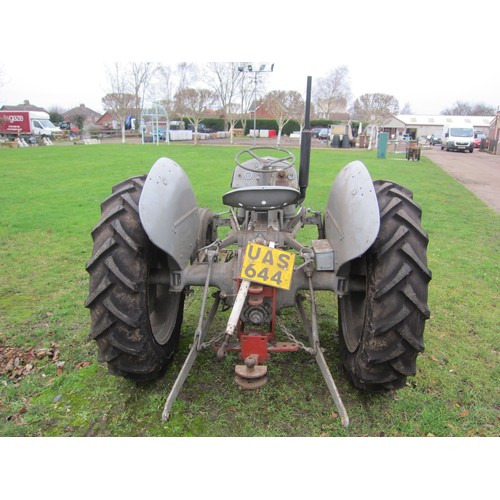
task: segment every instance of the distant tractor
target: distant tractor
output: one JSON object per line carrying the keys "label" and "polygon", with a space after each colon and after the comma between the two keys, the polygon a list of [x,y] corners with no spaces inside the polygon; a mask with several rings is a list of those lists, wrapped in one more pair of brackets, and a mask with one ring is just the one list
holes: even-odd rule
{"label": "distant tractor", "polygon": [[[424,323],[429,318],[428,287],[431,276],[426,257],[428,238],[421,225],[421,211],[408,189],[389,181],[373,181],[363,163],[355,160],[342,169],[333,182],[324,213],[313,211],[303,205],[308,187],[311,140],[309,120],[311,77],[307,78],[306,127],[302,134],[299,171],[293,153],[279,148],[248,148],[237,154],[230,190],[221,197],[229,212],[221,215],[197,206],[193,190],[184,170],[171,159],[161,157],[147,174],[120,182],[102,204],[102,217],[92,232],[95,247],[86,267],[90,275],[90,293],[86,304],[91,310],[91,338],[97,342],[99,360],[108,364],[109,372],[139,381],[151,380],[161,376],[169,366],[177,348],[183,317],[184,298],[190,287],[202,287],[200,313],[190,351],[166,401],[162,417],[165,422],[200,350],[210,346],[219,359],[231,352],[237,352],[241,361],[235,368],[235,380],[243,389],[254,389],[266,384],[271,353],[304,350],[315,358],[333,398],[344,427],[350,421],[324,357],[318,332],[317,291],[332,291],[338,298],[340,353],[345,371],[355,387],[368,392],[383,392],[404,387],[408,376],[415,375],[417,354],[424,350]],[[299,339],[280,319],[281,310],[295,306],[303,321],[306,339]],[[231,312],[225,329],[209,337],[210,327],[218,310],[230,308]],[[317,237],[307,246],[295,237],[306,224],[317,228]],[[209,289],[217,290],[209,307]],[[225,228],[226,237],[220,237],[220,228]]]}

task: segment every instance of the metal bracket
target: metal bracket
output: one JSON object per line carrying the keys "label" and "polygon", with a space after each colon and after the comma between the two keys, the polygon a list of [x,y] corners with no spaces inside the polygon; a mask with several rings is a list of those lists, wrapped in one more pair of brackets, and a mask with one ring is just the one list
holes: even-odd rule
{"label": "metal bracket", "polygon": [[220,301],[220,294],[217,295],[207,318],[204,322],[204,318],[212,267],[216,252],[212,250],[207,250],[208,260],[208,270],[202,300],[200,315],[198,325],[194,335],[193,341],[188,355],[167,398],[162,415],[162,421],[167,422],[170,417],[170,411],[195,361],[199,351],[203,348],[203,340],[216,314]]}
{"label": "metal bracket", "polygon": [[[202,300],[199,322],[195,332],[193,342],[187,357],[167,398],[162,415],[162,421],[169,421],[171,409],[183,385],[186,380],[199,352],[204,346],[203,341],[216,314],[221,299],[218,293],[206,320],[204,320],[206,304],[214,259],[217,251],[207,249],[208,261],[208,270]],[[303,305],[301,296],[297,296],[297,307],[302,318],[309,340],[311,347],[304,349],[314,356],[333,399],[344,427],[349,427],[349,418],[325,359],[319,340],[317,321],[317,312],[314,291],[311,277],[312,273],[310,266],[305,265],[304,271],[308,279],[311,302],[311,320],[308,319]],[[239,299],[233,308],[232,315],[233,322],[229,320],[224,340],[217,353],[223,357],[225,353],[229,340],[233,335],[241,310],[242,305],[248,292],[247,283],[243,281],[239,293]],[[236,372],[244,381],[253,379],[250,375],[255,375],[257,384],[265,383],[265,374],[262,367],[258,370],[253,366],[240,367],[240,373]],[[250,382],[247,388],[254,388],[254,384]]]}
{"label": "metal bracket", "polygon": [[333,378],[327,364],[323,354],[323,350],[320,345],[317,323],[317,314],[315,298],[310,272],[306,272],[309,283],[309,289],[311,301],[311,320],[309,321],[302,303],[303,297],[297,296],[297,307],[301,316],[309,338],[311,346],[310,353],[313,354],[318,365],[339,413],[343,427],[347,428],[349,424],[349,418]]}

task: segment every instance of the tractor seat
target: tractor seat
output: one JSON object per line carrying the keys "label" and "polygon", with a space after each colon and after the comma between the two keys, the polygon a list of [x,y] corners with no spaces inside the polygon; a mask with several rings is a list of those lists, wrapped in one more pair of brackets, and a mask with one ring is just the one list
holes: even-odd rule
{"label": "tractor seat", "polygon": [[280,209],[295,203],[300,198],[300,191],[294,188],[282,186],[250,186],[235,189],[226,193],[223,197],[223,203],[229,206],[251,210],[263,210]]}

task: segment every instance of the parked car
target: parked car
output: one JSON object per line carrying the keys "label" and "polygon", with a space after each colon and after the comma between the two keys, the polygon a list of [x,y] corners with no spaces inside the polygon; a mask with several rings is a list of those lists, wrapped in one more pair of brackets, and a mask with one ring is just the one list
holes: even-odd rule
{"label": "parked car", "polygon": [[325,140],[329,138],[329,129],[327,128],[323,128],[319,131],[318,136],[318,138],[321,139]]}
{"label": "parked car", "polygon": [[432,145],[441,144],[442,142],[442,134],[439,132],[433,132],[429,137],[429,144]]}
{"label": "parked car", "polygon": [[[197,132],[200,133],[212,133],[216,132],[215,129],[209,127],[202,123],[199,123],[198,125]],[[194,126],[191,124],[188,125],[188,130],[192,130],[194,133]]]}
{"label": "parked car", "polygon": [[321,127],[316,127],[312,129],[311,132],[313,138],[318,138],[318,136],[320,132],[322,129]]}
{"label": "parked car", "polygon": [[480,132],[475,132],[474,135],[474,148],[479,148],[481,144],[481,140],[484,139],[486,139],[486,135],[484,133]]}
{"label": "parked car", "polygon": [[158,142],[156,137],[158,134],[159,142],[164,142],[166,137],[166,129],[164,128],[159,127],[157,132],[155,133],[152,132],[144,136],[144,142]]}

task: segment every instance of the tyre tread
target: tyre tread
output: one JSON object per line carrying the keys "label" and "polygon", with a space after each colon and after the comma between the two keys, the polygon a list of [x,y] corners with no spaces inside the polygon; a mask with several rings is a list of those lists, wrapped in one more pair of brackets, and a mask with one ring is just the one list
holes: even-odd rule
{"label": "tyre tread", "polygon": [[90,276],[89,294],[85,304],[90,310],[92,327],[88,339],[96,341],[99,361],[108,363],[108,372],[141,381],[155,379],[164,372],[171,360],[177,345],[181,327],[184,297],[182,294],[178,311],[173,311],[174,329],[165,345],[158,344],[154,338],[149,321],[146,284],[146,274],[149,268],[148,259],[153,247],[142,227],[139,215],[139,201],[145,177],[141,176],[125,180],[113,187],[112,192],[101,204],[101,218],[92,231],[94,246],[91,258],[87,261],[86,268]]}
{"label": "tyre tread", "polygon": [[368,286],[366,295],[365,318],[358,348],[350,353],[341,339],[341,351],[345,369],[355,386],[367,392],[384,392],[406,386],[406,377],[415,375],[417,354],[424,350],[423,330],[425,322],[431,315],[427,302],[427,286],[433,275],[427,265],[426,252],[428,236],[421,226],[422,209],[413,199],[413,194],[408,189],[388,181],[375,181],[374,185],[379,203],[381,223],[379,234],[371,249],[365,254]]}

